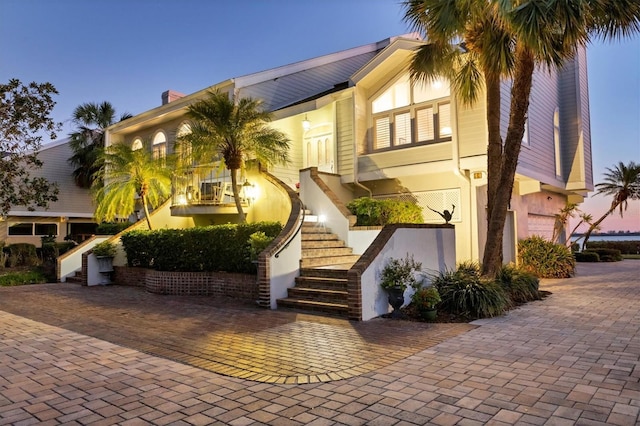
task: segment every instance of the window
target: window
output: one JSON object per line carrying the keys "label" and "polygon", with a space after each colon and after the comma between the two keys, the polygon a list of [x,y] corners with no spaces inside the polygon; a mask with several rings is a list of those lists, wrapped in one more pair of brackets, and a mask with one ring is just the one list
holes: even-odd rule
{"label": "window", "polygon": [[42,236],[53,235],[57,235],[58,233],[57,224],[47,223],[35,223],[35,235]]}
{"label": "window", "polygon": [[10,225],[8,229],[8,235],[14,235],[18,236],[33,235],[33,223],[15,223],[17,224]]}
{"label": "window", "polygon": [[553,120],[554,136],[554,145],[555,167],[555,172],[557,177],[562,177],[562,170],[560,144],[560,129],[559,110],[557,107],[554,112]]}
{"label": "window", "polygon": [[132,148],[131,146],[132,151],[136,151],[137,150],[142,149],[143,145],[142,141],[140,138],[136,138],[132,143]]}
{"label": "window", "polygon": [[[193,165],[193,157],[192,145],[188,142],[179,142],[180,152],[180,157],[183,164],[188,165]],[[187,123],[182,123],[179,127],[176,133],[176,138],[178,139],[183,136],[187,135],[191,133],[191,126]]]}
{"label": "window", "polygon": [[164,159],[166,156],[166,137],[164,132],[160,131],[154,136],[153,143],[153,158],[157,160],[160,159]]}
{"label": "window", "polygon": [[416,143],[433,143],[450,140],[452,135],[451,108],[448,98],[450,94],[449,84],[444,80],[436,80],[432,82],[419,82],[411,84],[408,74],[405,74],[379,94],[372,99],[371,106],[373,117],[373,150],[380,150],[394,147],[409,146]]}

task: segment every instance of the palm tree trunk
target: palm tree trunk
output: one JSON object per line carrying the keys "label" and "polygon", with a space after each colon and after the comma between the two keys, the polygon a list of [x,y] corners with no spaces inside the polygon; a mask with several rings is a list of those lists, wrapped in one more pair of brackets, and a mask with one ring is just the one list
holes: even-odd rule
{"label": "palm tree trunk", "polygon": [[232,189],[233,191],[235,204],[239,214],[239,223],[246,223],[246,219],[241,203],[240,196],[238,188],[237,179],[237,169],[230,169],[231,178],[232,182]]}
{"label": "palm tree trunk", "polygon": [[616,209],[622,202],[615,202],[607,212],[599,219],[595,222],[591,224],[584,236],[584,239],[582,245],[582,250],[585,250],[587,247],[587,243],[589,239],[591,234],[604,220],[607,217],[616,210]]}
{"label": "palm tree trunk", "polygon": [[488,145],[487,150],[487,168],[488,172],[487,199],[487,217],[490,217],[494,204],[495,194],[498,188],[501,171],[502,147],[502,140],[500,132],[501,110],[501,96],[500,79],[499,75],[492,74],[490,71],[485,70],[485,81],[487,88],[486,100],[487,104]]}
{"label": "palm tree trunk", "polygon": [[148,227],[149,230],[152,230],[152,226],[150,220],[150,214],[148,209],[146,196],[143,195],[141,198],[142,200],[143,208],[145,215],[145,217]]}
{"label": "palm tree trunk", "polygon": [[[510,203],[521,144],[524,133],[533,73],[535,64],[532,53],[527,49],[521,46],[516,46],[517,64],[512,85],[509,124],[499,170],[499,181],[495,190],[492,204],[489,208],[487,236],[482,265],[482,272],[484,276],[494,277],[502,266],[503,254],[502,242],[507,213]],[[491,174],[495,171],[491,167],[487,173]]]}

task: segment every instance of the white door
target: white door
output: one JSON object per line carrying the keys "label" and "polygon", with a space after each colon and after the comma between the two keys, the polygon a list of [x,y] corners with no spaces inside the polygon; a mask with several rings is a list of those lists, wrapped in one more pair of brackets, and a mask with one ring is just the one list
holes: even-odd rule
{"label": "white door", "polygon": [[305,138],[306,167],[317,167],[319,171],[334,173],[334,166],[335,162],[334,158],[333,139],[332,134],[322,134]]}

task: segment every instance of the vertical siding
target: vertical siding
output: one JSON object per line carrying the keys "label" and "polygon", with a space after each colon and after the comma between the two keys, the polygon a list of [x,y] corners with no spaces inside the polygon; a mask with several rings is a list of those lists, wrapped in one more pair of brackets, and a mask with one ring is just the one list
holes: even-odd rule
{"label": "vertical siding", "polygon": [[336,136],[337,158],[337,168],[336,173],[346,175],[353,175],[354,167],[354,115],[353,96],[352,98],[340,100],[336,102]]}

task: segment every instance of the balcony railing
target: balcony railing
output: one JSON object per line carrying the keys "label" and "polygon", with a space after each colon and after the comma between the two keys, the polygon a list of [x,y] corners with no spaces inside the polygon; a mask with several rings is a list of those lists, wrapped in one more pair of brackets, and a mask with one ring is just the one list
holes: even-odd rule
{"label": "balcony railing", "polygon": [[[205,171],[209,169],[194,167],[184,174],[173,179],[173,185],[172,206],[235,206],[232,184],[228,175],[224,176],[217,175],[215,172]],[[249,203],[242,185],[238,185],[239,194],[241,198],[241,204],[246,207]]]}

